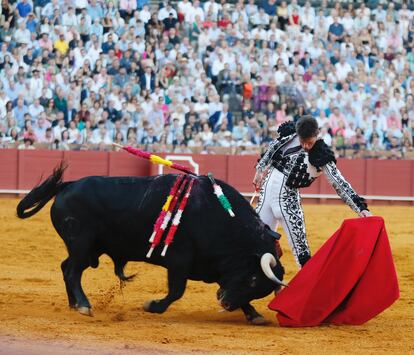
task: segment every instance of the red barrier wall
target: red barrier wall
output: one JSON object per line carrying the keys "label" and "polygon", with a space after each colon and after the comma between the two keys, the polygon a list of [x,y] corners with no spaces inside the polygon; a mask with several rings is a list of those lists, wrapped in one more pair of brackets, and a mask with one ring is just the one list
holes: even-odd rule
{"label": "red barrier wall", "polygon": [[[134,157],[124,152],[57,151],[41,150],[27,151],[29,150],[0,149],[0,189],[30,189],[42,179],[48,176],[56,165],[63,159],[67,161],[69,166],[65,174],[65,180],[73,180],[89,175],[130,176],[138,176],[153,175],[158,173],[158,167],[143,159]],[[361,195],[380,196],[399,196],[414,197],[414,160],[382,160],[342,159],[337,162],[340,170],[347,179]],[[215,177],[226,181],[242,192],[252,192],[252,180],[257,156],[205,155],[192,155],[193,160],[199,165],[199,174],[205,174],[210,171],[214,173]],[[334,190],[323,176],[309,188],[303,189],[303,193],[312,194],[335,194]],[[323,199],[313,199],[305,202],[335,203],[338,201]],[[190,167],[188,162],[176,161],[181,164]],[[172,172],[169,168],[165,168],[164,173]],[[413,204],[413,202],[408,202],[404,204]]]}

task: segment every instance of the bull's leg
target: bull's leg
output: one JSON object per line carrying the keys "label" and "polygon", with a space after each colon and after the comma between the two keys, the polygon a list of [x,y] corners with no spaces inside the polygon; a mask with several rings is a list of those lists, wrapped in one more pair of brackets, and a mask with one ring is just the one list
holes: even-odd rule
{"label": "bull's leg", "polygon": [[70,287],[66,277],[66,272],[69,259],[70,258],[66,258],[61,264],[61,268],[63,275],[65,283],[66,290],[68,298],[70,308],[76,308],[76,300],[71,288]]}
{"label": "bull's leg", "polygon": [[[95,243],[95,235],[93,229],[85,228],[88,224],[84,222],[84,217],[75,213],[71,216],[72,213],[65,211],[65,215],[59,217],[59,224],[54,220],[55,228],[61,236],[68,250],[69,256],[61,265],[70,306],[74,306],[82,314],[92,316],[91,306],[87,298],[82,289],[81,282],[82,273],[88,266],[97,267],[99,263],[99,254],[93,246]],[[54,219],[52,209],[52,221]]]}
{"label": "bull's leg", "polygon": [[81,283],[81,279],[83,271],[90,265],[87,259],[82,261],[77,258],[70,256],[67,263],[66,271],[64,276],[65,280],[65,283],[74,296],[75,300],[76,307],[81,314],[86,315],[92,316],[91,306],[82,288]]}
{"label": "bull's leg", "polygon": [[114,265],[114,271],[116,275],[117,275],[121,282],[127,282],[131,281],[135,278],[136,274],[134,274],[126,276],[124,273],[124,267],[126,266],[127,262],[128,261],[123,260],[113,259]]}
{"label": "bull's leg", "polygon": [[253,306],[248,303],[248,304],[242,306],[241,308],[248,322],[255,325],[264,325],[269,323],[262,315],[257,312]]}
{"label": "bull's leg", "polygon": [[90,266],[97,267],[99,262],[99,254],[94,246],[95,236],[93,231],[87,228],[83,227],[84,223],[82,218],[69,217],[64,220],[63,233],[62,238],[65,242],[69,253],[69,257],[66,262],[64,276],[65,284],[69,290],[68,294],[71,293],[75,300],[75,306],[81,314],[92,316],[91,306],[81,286],[81,280],[83,271]]}
{"label": "bull's leg", "polygon": [[167,295],[164,299],[146,301],[144,305],[144,310],[149,312],[156,313],[162,313],[166,311],[170,304],[177,300],[181,298],[184,293],[186,287],[187,279],[188,274],[186,269],[168,269],[168,284],[169,290]]}

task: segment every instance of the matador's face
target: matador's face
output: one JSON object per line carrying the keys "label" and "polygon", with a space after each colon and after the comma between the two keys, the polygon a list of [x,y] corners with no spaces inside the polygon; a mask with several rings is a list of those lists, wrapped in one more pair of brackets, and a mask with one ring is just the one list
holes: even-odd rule
{"label": "matador's face", "polygon": [[317,136],[315,136],[308,138],[304,139],[300,137],[299,138],[300,144],[303,149],[308,152],[309,151],[310,151],[316,142],[317,140]]}

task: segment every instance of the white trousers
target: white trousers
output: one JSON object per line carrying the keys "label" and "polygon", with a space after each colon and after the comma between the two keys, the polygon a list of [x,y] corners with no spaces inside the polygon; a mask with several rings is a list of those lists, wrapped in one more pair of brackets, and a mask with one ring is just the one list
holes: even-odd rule
{"label": "white trousers", "polygon": [[303,210],[301,204],[301,200],[298,189],[293,189],[286,186],[286,178],[284,174],[280,172],[275,168],[271,167],[262,185],[259,196],[258,204],[256,210],[263,222],[267,224],[274,231],[278,224],[281,224],[287,236],[290,247],[298,265],[302,267],[311,256],[307,241]]}

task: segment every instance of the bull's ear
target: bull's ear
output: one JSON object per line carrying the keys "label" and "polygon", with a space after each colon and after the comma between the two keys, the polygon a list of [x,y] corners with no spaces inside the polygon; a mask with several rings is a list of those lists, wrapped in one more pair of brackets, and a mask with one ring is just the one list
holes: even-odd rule
{"label": "bull's ear", "polygon": [[267,224],[266,226],[266,234],[267,234],[273,238],[276,238],[274,239],[279,240],[281,238],[281,234],[280,234],[275,231],[271,230],[269,226]]}

